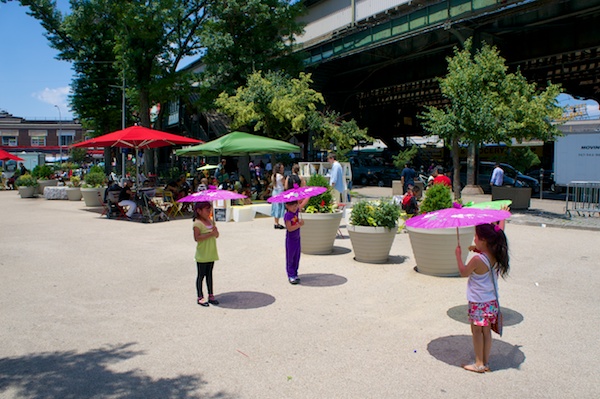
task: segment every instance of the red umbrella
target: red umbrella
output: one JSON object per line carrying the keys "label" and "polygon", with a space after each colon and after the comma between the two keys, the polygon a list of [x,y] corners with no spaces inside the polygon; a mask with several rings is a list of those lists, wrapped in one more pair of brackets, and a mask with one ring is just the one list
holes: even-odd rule
{"label": "red umbrella", "polygon": [[23,161],[25,160],[21,158],[6,151],[2,149],[0,149],[0,160],[3,161],[11,160],[18,161]]}
{"label": "red umbrella", "polygon": [[[90,139],[80,143],[75,144],[71,147],[108,147],[131,148],[136,150],[143,149],[156,148],[174,145],[188,145],[201,143],[203,141],[164,132],[157,130],[140,126],[133,126],[128,128]],[[139,162],[136,162],[137,175],[139,175]]]}

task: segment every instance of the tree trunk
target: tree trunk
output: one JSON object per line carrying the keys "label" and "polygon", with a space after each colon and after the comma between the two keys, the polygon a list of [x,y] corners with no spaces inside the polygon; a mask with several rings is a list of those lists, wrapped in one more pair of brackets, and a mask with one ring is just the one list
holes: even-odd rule
{"label": "tree trunk", "polygon": [[475,144],[471,143],[468,148],[467,163],[467,185],[472,186],[477,185],[475,178],[476,173],[476,168],[475,157],[476,151]]}
{"label": "tree trunk", "polygon": [[453,180],[453,187],[454,195],[455,199],[461,199],[461,193],[460,170],[460,157],[459,148],[458,137],[454,136],[452,139],[452,157],[454,173]]}

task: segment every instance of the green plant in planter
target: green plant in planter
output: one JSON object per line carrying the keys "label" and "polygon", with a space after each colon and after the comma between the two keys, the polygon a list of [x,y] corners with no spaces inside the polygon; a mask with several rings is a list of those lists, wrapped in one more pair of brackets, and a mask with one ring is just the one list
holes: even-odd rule
{"label": "green plant in planter", "polygon": [[40,180],[49,180],[53,179],[55,174],[53,168],[48,165],[44,164],[43,165],[39,165],[35,166],[32,172],[33,177],[34,177]]}
{"label": "green plant in planter", "polygon": [[106,178],[103,172],[95,172],[95,171],[89,173],[85,175],[85,179],[84,177],[85,183],[84,188],[99,188],[105,185]]}
{"label": "green plant in planter", "polygon": [[315,174],[309,178],[307,182],[307,186],[311,186],[326,187],[327,191],[317,196],[311,197],[308,202],[305,209],[305,213],[333,213],[334,210],[333,197],[331,193],[331,187],[329,183],[327,178],[321,175]]}
{"label": "green plant in planter", "polygon": [[71,177],[68,183],[67,184],[68,187],[80,187],[81,183],[81,178],[78,176],[71,176]]}
{"label": "green plant in planter", "polygon": [[354,205],[352,210],[350,223],[355,226],[361,226],[384,227],[391,229],[396,228],[401,212],[400,207],[388,199],[381,199],[378,201],[361,200]]}
{"label": "green plant in planter", "polygon": [[425,198],[420,205],[420,209],[421,213],[426,213],[442,209],[450,208],[453,206],[452,195],[451,191],[449,187],[443,184],[435,184],[427,190]]}
{"label": "green plant in planter", "polygon": [[20,176],[16,179],[15,184],[18,187],[34,187],[38,185],[37,181],[38,180],[31,175],[32,174],[25,174]]}

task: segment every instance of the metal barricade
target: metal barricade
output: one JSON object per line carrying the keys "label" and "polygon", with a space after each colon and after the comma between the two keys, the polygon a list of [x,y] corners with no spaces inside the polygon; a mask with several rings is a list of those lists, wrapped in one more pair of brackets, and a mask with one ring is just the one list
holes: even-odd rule
{"label": "metal barricade", "polygon": [[570,218],[575,211],[579,216],[591,216],[595,213],[600,213],[600,181],[572,181],[567,186],[566,207],[565,209]]}

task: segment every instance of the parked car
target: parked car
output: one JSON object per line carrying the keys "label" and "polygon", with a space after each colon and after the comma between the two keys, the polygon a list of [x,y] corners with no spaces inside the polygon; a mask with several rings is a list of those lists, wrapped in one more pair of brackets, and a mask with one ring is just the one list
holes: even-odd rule
{"label": "parked car", "polygon": [[[380,182],[383,182],[384,178],[392,168],[384,163],[383,160],[376,157],[364,156],[350,157],[350,162],[352,170],[353,183],[365,186],[368,185],[380,185]],[[391,187],[391,180],[390,185]]]}
{"label": "parked car", "polygon": [[[548,190],[554,191],[555,189],[554,173],[552,169],[547,169],[549,170],[543,169],[543,176],[542,185],[543,189]],[[538,180],[540,176],[540,169],[534,169],[527,173],[527,175]]]}
{"label": "parked car", "polygon": [[[532,193],[539,193],[539,183],[536,179],[521,173],[509,164],[501,163],[500,165],[504,172],[503,186],[524,187],[528,187],[532,188]],[[492,173],[495,166],[494,162],[481,161],[479,165],[478,181],[477,184],[482,187],[484,193],[491,193],[491,189],[490,182]],[[466,185],[466,162],[461,165],[461,184],[462,186]]]}

